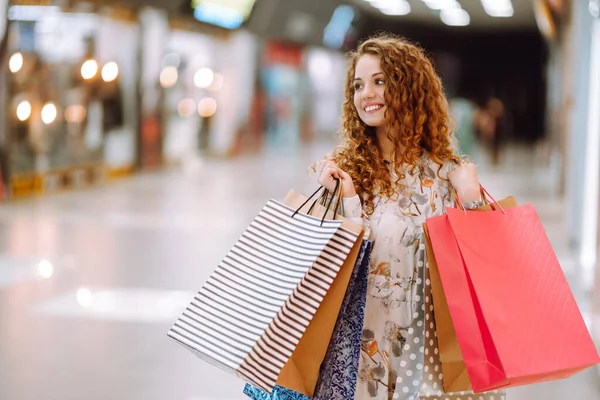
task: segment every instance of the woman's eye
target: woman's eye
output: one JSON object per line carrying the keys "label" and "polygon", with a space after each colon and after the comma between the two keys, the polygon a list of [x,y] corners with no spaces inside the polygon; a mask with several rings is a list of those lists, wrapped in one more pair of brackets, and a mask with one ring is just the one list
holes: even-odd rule
{"label": "woman's eye", "polygon": [[362,88],[362,84],[356,83],[354,85],[354,90],[358,90]]}
{"label": "woman's eye", "polygon": [[382,79],[376,79],[375,82],[377,85],[381,85],[385,84],[385,81]]}

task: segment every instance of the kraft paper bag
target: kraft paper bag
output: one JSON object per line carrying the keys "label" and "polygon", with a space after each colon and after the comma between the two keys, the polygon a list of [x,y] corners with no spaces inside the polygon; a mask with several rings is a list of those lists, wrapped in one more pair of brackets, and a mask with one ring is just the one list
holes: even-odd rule
{"label": "kraft paper bag", "polygon": [[[364,234],[363,227],[348,220],[337,214],[334,219],[343,221],[341,229],[347,229],[358,234],[358,238],[341,268],[338,274],[288,362],[284,367],[277,380],[278,385],[312,397],[318,380],[321,364],[325,356],[355,264],[360,251]],[[282,202],[295,210],[307,200],[306,196],[292,189]],[[317,203],[311,211],[310,215],[322,217],[326,208]],[[312,204],[308,204],[300,211],[306,213]],[[327,219],[333,219],[333,212],[329,211],[327,215]]]}
{"label": "kraft paper bag", "polygon": [[[444,389],[446,393],[451,393],[467,391],[471,391],[471,383],[457,338],[447,301],[445,295],[426,224],[423,224],[424,230],[434,307],[434,315],[443,376]],[[498,202],[504,208],[517,207],[517,202],[512,196]],[[493,211],[493,205],[488,204],[473,211]]]}

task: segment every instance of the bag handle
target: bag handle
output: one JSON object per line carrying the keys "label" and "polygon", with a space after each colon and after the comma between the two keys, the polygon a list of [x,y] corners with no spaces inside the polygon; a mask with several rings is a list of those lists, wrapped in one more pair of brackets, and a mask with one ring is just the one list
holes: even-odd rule
{"label": "bag handle", "polygon": [[[344,215],[344,204],[342,199],[343,191],[343,181],[340,181],[340,186],[338,191],[337,189],[337,199],[336,204],[334,210],[334,220],[338,214]],[[308,210],[308,214],[310,214],[315,205],[318,203],[324,207],[326,207],[327,202],[330,193],[328,189],[324,189],[319,199],[314,202]],[[336,196],[336,190],[331,196]]]}
{"label": "bag handle", "polygon": [[[495,212],[498,208],[505,215],[507,215],[506,212],[494,197],[480,184],[480,190],[481,196],[483,200],[486,205],[490,205]],[[460,209],[464,211],[465,215],[467,214],[467,210],[466,210],[462,201],[456,190],[454,190],[455,198],[458,204]],[[491,200],[492,202],[488,201]]]}
{"label": "bag handle", "polygon": [[[459,210],[464,211],[465,209],[464,205],[461,199],[459,198],[457,190],[453,187],[452,188],[452,197],[454,201],[455,205]],[[496,210],[495,205],[491,204],[490,204],[489,199],[485,196],[483,192],[480,187],[480,197],[485,205],[489,205],[491,206],[493,210]]]}
{"label": "bag handle", "polygon": [[334,200],[337,196],[337,199],[334,210],[334,214],[333,219],[336,219],[340,206],[342,197],[343,189],[343,183],[339,178],[334,178],[336,182],[336,186],[332,194],[328,204],[326,205],[329,195],[329,191],[323,187],[323,193],[319,199],[315,200],[309,209],[308,213],[309,215],[314,207],[320,200],[325,209],[323,216],[321,220],[321,227],[323,224],[327,214],[330,210],[332,204]]}
{"label": "bag handle", "polygon": [[[334,210],[334,220],[337,216],[338,212],[337,212],[340,207],[340,204],[344,204],[341,202],[343,190],[343,185],[340,179],[335,178],[336,186],[328,205],[326,207],[323,216],[321,220],[321,227],[337,195],[337,199]],[[309,215],[314,207],[320,200],[323,202],[327,199],[329,191],[325,187],[321,186],[312,194],[308,198],[298,209],[296,209],[292,216],[292,218],[299,213],[302,208],[307,204],[323,189],[323,194],[315,200],[309,209],[308,212]]]}

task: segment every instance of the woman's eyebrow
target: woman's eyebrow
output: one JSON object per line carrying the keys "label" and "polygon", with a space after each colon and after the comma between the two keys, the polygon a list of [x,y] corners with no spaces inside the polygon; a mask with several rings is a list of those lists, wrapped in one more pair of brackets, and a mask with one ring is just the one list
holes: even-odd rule
{"label": "woman's eyebrow", "polygon": [[[372,77],[374,77],[378,75],[383,74],[383,72],[378,72],[373,74],[372,73]],[[354,81],[361,80],[363,79],[359,77],[358,77],[354,79]]]}

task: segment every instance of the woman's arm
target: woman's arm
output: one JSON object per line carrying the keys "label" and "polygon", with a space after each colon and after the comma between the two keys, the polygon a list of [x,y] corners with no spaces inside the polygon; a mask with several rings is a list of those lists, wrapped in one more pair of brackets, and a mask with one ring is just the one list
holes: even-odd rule
{"label": "woman's arm", "polygon": [[365,228],[365,238],[368,238],[370,233],[370,223],[368,218],[365,212],[363,211],[362,206],[359,195],[355,195],[351,197],[347,197],[343,198],[344,216],[346,218],[353,222],[362,226]]}
{"label": "woman's arm", "polygon": [[481,198],[480,187],[475,164],[470,164],[464,163],[457,167],[454,163],[448,162],[443,165],[439,175],[443,180],[442,184],[444,187],[441,193],[444,210],[447,207],[456,207],[455,201],[456,199],[455,193],[459,197],[466,209],[474,209],[484,204]]}
{"label": "woman's arm", "polygon": [[460,200],[464,203],[470,203],[472,204],[481,201],[481,191],[476,164],[462,162],[462,164],[455,168],[447,174],[448,179],[455,190]]}

